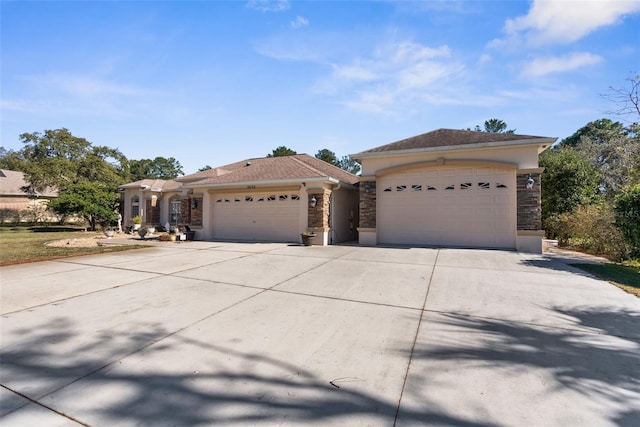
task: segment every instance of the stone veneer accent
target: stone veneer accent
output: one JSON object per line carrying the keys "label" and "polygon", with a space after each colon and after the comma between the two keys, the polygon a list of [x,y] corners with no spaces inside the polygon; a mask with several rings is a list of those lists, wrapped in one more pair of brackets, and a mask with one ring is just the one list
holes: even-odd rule
{"label": "stone veneer accent", "polygon": [[[191,206],[190,210],[191,216],[190,224],[193,226],[202,226],[203,222],[203,198],[199,197],[191,198]],[[193,206],[194,200],[196,205],[197,206]]]}
{"label": "stone veneer accent", "polygon": [[377,201],[376,186],[376,180],[370,181],[360,181],[360,199],[359,208],[360,228],[376,228],[376,205]]}
{"label": "stone veneer accent", "polygon": [[[524,173],[517,175],[517,230],[541,230],[542,226],[541,219],[541,173]],[[534,185],[532,189],[527,189],[526,186],[529,176],[535,181]]]}
{"label": "stone veneer accent", "polygon": [[[308,209],[308,228],[318,228],[329,229],[329,210],[331,190],[323,189],[316,192],[309,190],[307,203]],[[317,202],[315,208],[311,207],[311,201],[312,197],[316,197]]]}
{"label": "stone veneer accent", "polygon": [[146,206],[145,217],[145,223],[152,225],[160,224],[160,204],[158,200],[155,207],[152,206],[152,201],[148,198],[145,205]]}

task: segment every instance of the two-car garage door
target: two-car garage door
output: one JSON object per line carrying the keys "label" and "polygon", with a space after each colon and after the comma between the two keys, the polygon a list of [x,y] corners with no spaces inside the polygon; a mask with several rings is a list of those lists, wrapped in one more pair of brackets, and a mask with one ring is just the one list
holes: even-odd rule
{"label": "two-car garage door", "polygon": [[300,238],[300,197],[297,192],[275,191],[273,192],[250,192],[218,194],[213,197],[213,237],[217,239],[264,241],[297,242]]}
{"label": "two-car garage door", "polygon": [[377,186],[378,196],[378,242],[385,244],[408,244],[446,246],[514,248],[516,229],[516,185],[515,170],[486,167],[467,167],[457,168],[434,167],[393,174],[379,178]]}

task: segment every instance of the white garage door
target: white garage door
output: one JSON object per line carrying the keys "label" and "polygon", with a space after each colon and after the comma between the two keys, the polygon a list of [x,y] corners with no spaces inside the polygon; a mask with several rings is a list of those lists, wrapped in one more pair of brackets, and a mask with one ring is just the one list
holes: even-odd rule
{"label": "white garage door", "polygon": [[299,215],[301,201],[299,195],[291,192],[249,192],[241,193],[218,194],[213,197],[213,238],[236,240],[266,241],[296,242],[300,240]]}
{"label": "white garage door", "polygon": [[516,171],[484,167],[470,168],[432,168],[389,175],[380,179],[377,186],[379,204],[378,217],[378,239],[380,243],[446,246],[515,248],[516,224]]}

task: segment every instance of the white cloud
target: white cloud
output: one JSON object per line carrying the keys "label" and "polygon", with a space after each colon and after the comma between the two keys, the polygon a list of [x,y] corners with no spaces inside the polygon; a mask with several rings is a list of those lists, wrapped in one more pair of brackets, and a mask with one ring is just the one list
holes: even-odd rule
{"label": "white cloud", "polygon": [[302,28],[307,26],[309,25],[309,21],[305,18],[301,16],[297,16],[295,20],[290,23],[291,28],[296,29]]}
{"label": "white cloud", "polygon": [[278,12],[288,10],[290,6],[289,0],[250,0],[246,5],[247,8],[257,10],[263,12]]}
{"label": "white cloud", "polygon": [[340,97],[339,102],[350,108],[363,111],[379,113],[391,113],[404,112],[415,109],[415,105],[425,102],[436,104],[456,102],[460,97],[448,88],[455,86],[450,83],[465,71],[465,67],[457,61],[451,59],[450,49],[445,45],[435,48],[409,40],[400,42],[394,42],[379,46],[370,57],[360,57],[347,61],[332,64],[332,74],[316,85],[316,89],[323,94]]}
{"label": "white cloud", "polygon": [[583,67],[597,64],[602,61],[602,57],[586,52],[580,53],[573,53],[562,56],[537,58],[527,64],[523,70],[523,75],[531,77],[539,77],[554,73],[559,73],[571,71]]}
{"label": "white cloud", "polygon": [[502,43],[523,40],[534,45],[554,43],[571,43],[602,27],[615,24],[627,15],[640,12],[640,3],[636,0],[613,0],[609,1],[597,0],[588,1],[580,0],[534,0],[527,15],[506,20],[505,29],[507,36],[507,40],[495,40],[491,43],[496,47]]}

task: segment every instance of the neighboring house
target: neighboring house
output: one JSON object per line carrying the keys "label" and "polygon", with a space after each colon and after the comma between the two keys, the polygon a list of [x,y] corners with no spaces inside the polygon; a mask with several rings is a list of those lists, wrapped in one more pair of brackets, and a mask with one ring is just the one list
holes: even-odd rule
{"label": "neighboring house", "polygon": [[198,239],[300,242],[302,232],[311,231],[316,233],[314,244],[324,245],[356,239],[358,205],[357,176],[306,154],[292,156],[250,159],[166,181],[160,180],[143,180],[121,186],[124,205],[123,210],[124,226],[130,225],[132,215],[141,215],[145,223],[156,224],[188,225]]}
{"label": "neighboring house", "polygon": [[46,212],[47,205],[51,199],[58,197],[58,193],[56,189],[48,189],[42,192],[38,192],[30,194],[22,189],[29,185],[22,172],[6,170],[0,170],[0,221],[3,223],[9,221],[14,222],[40,220],[58,220]]}
{"label": "neighboring house", "polygon": [[361,163],[359,240],[361,244],[394,244],[515,249],[527,252],[540,252],[543,233],[541,225],[540,177],[543,170],[538,164],[538,155],[555,142],[556,138],[485,132],[441,129],[351,155],[356,160]]}

